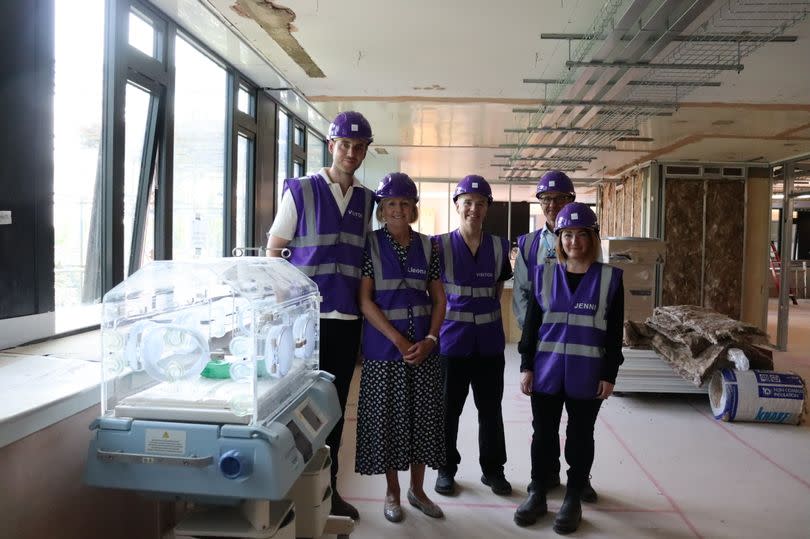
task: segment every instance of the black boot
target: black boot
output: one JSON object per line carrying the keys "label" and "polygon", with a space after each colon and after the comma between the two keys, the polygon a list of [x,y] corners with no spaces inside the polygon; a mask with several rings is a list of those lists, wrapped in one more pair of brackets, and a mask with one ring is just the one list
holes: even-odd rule
{"label": "black boot", "polygon": [[562,505],[556,517],[554,524],[554,531],[559,534],[567,534],[576,531],[579,526],[582,516],[581,503],[582,489],[572,489],[568,488],[566,492]]}
{"label": "black boot", "polygon": [[523,527],[533,525],[539,518],[547,513],[547,504],[545,492],[542,490],[533,489],[535,490],[529,490],[528,497],[516,510],[514,516],[514,522],[519,526]]}
{"label": "black boot", "polygon": [[438,493],[443,495],[450,496],[455,494],[456,486],[454,479],[454,475],[447,471],[440,469],[439,470],[434,489]]}
{"label": "black boot", "polygon": [[586,481],[586,484],[582,490],[581,499],[583,502],[590,503],[596,503],[598,500],[598,496],[591,484],[590,479]]}

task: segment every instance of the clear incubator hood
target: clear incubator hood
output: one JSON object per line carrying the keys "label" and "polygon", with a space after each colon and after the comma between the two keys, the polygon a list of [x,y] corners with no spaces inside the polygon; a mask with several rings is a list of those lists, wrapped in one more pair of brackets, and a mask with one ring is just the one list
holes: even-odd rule
{"label": "clear incubator hood", "polygon": [[139,270],[104,296],[102,318],[102,416],[152,420],[265,425],[319,375],[319,294],[316,284],[283,258],[236,257],[185,262],[156,261]]}

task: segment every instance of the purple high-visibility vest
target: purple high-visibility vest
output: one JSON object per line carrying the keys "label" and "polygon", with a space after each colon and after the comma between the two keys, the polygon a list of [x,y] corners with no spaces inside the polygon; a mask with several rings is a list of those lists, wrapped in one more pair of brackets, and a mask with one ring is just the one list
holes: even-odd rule
{"label": "purple high-visibility vest", "polygon": [[361,271],[362,258],[373,201],[373,194],[368,188],[355,186],[346,211],[342,216],[326,179],[318,174],[308,177],[284,180],[284,189],[289,190],[297,209],[298,221],[294,237],[288,245],[291,251],[290,262],[312,279],[318,286],[323,299],[321,306],[321,313],[336,311],[343,314],[360,315],[357,300]]}
{"label": "purple high-visibility vest", "polygon": [[597,262],[592,263],[573,294],[569,290],[564,263],[548,262],[536,268],[533,281],[536,298],[543,313],[543,321],[538,331],[537,350],[534,359],[533,392],[556,395],[561,394],[578,399],[591,399],[596,397],[604,360],[607,323],[607,311],[614,298],[622,277],[622,270]]}
{"label": "purple high-visibility vest", "polygon": [[502,270],[504,257],[509,254],[509,247],[506,239],[483,232],[476,258],[470,251],[459,231],[455,231],[437,236],[442,265],[442,278],[447,298],[447,309],[440,335],[441,354],[454,357],[474,355],[489,356],[503,354],[505,346],[505,338],[501,317],[501,307],[497,292],[498,279]]}
{"label": "purple high-visibility vest", "polygon": [[[374,267],[374,301],[392,325],[402,334],[407,336],[408,324],[408,307],[412,307],[414,326],[414,342],[422,341],[429,332],[432,302],[427,292],[431,247],[430,238],[422,234],[414,233],[407,255],[405,267],[402,267],[396,252],[381,228],[368,236],[367,248]],[[366,360],[394,361],[402,359],[402,354],[393,343],[365,319],[362,348]]]}
{"label": "purple high-visibility vest", "polygon": [[543,236],[544,227],[527,234],[518,237],[517,241],[520,254],[527,269],[527,276],[530,279],[538,265],[543,264],[547,258],[554,258],[555,253],[554,248],[554,241],[547,241]]}

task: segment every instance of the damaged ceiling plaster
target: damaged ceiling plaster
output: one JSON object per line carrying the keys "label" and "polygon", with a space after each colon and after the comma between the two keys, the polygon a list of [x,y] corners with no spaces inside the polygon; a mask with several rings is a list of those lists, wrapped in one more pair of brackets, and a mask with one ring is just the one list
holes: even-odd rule
{"label": "damaged ceiling plaster", "polygon": [[297,16],[290,8],[280,7],[271,1],[261,0],[237,0],[236,4],[232,6],[233,10],[243,16],[254,19],[268,34],[304,71],[311,78],[325,78],[326,76],[306,51],[291,33],[295,29],[292,23]]}

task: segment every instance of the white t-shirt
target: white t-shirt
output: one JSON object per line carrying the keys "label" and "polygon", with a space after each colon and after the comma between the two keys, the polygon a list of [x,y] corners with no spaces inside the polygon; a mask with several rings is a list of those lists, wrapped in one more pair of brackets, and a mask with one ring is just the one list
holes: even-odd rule
{"label": "white t-shirt", "polygon": [[[294,237],[298,221],[298,215],[297,208],[290,192],[286,191],[283,195],[279,209],[267,236],[275,236],[290,241]],[[362,187],[361,182],[354,176],[352,184],[344,195],[339,183],[332,181],[326,168],[322,168],[318,173],[326,180],[334,197],[342,216],[345,212],[352,197],[354,187]],[[357,319],[358,316],[341,313],[337,311],[332,311],[328,313],[321,313],[320,318],[351,320]],[[372,230],[370,220],[367,229]]]}

